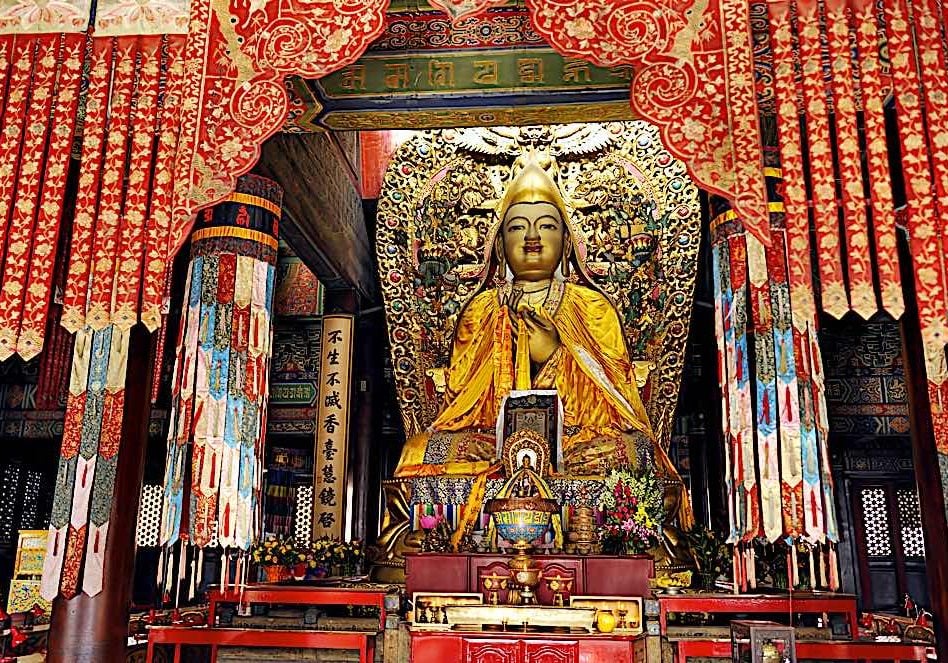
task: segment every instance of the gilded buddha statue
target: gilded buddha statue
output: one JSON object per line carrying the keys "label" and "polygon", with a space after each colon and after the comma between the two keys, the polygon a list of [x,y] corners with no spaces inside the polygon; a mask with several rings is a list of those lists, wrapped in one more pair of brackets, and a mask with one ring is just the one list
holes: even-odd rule
{"label": "gilded buddha statue", "polygon": [[[497,206],[495,223],[487,244],[490,254],[480,289],[461,312],[455,330],[442,410],[429,429],[408,439],[395,472],[397,478],[433,476],[482,476],[496,468],[496,424],[502,401],[512,390],[556,390],[563,405],[563,465],[558,472],[572,477],[601,476],[612,467],[644,468],[653,463],[657,473],[680,483],[679,476],[661,446],[655,443],[651,426],[636,385],[634,371],[616,309],[585,272],[578,235],[571,226],[567,205],[556,182],[533,154],[524,159]],[[687,527],[691,515],[685,496],[678,514],[679,523]]]}

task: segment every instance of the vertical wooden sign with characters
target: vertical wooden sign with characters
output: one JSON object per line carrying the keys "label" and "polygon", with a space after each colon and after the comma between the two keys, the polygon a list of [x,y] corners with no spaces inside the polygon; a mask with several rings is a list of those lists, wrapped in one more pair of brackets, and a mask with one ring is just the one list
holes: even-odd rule
{"label": "vertical wooden sign with characters", "polygon": [[323,317],[323,329],[321,355],[320,386],[318,397],[316,440],[314,455],[314,497],[312,534],[314,539],[325,536],[342,539],[344,531],[350,394],[353,321],[352,315],[328,315]]}

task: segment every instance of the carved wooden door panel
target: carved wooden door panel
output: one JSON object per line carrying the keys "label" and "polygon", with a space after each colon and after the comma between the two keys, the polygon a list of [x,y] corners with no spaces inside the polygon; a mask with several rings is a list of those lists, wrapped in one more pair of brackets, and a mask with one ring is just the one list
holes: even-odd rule
{"label": "carved wooden door panel", "polygon": [[475,640],[465,639],[463,650],[463,663],[518,663],[519,642],[515,641],[485,640]]}
{"label": "carved wooden door panel", "polygon": [[551,641],[547,642],[525,642],[525,654],[523,663],[577,663],[578,657],[578,643],[574,641]]}

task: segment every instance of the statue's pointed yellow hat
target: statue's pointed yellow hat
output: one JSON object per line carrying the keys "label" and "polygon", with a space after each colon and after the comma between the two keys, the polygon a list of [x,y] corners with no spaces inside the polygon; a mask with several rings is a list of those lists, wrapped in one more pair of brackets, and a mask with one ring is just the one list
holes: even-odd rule
{"label": "statue's pointed yellow hat", "polygon": [[548,202],[558,209],[564,223],[568,223],[568,215],[566,203],[556,183],[546,170],[540,166],[534,155],[527,156],[525,165],[509,184],[497,210],[499,219],[503,220],[509,208],[518,203],[527,203]]}

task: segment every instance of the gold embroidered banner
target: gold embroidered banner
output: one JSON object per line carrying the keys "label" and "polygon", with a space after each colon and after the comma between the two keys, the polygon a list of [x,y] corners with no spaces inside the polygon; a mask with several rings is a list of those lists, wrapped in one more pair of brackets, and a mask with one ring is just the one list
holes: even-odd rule
{"label": "gold embroidered banner", "polygon": [[323,325],[319,391],[318,398],[316,446],[314,456],[314,504],[312,532],[314,538],[325,536],[342,538],[345,527],[346,473],[347,468],[352,342],[354,318],[350,315],[328,315],[323,318]]}

